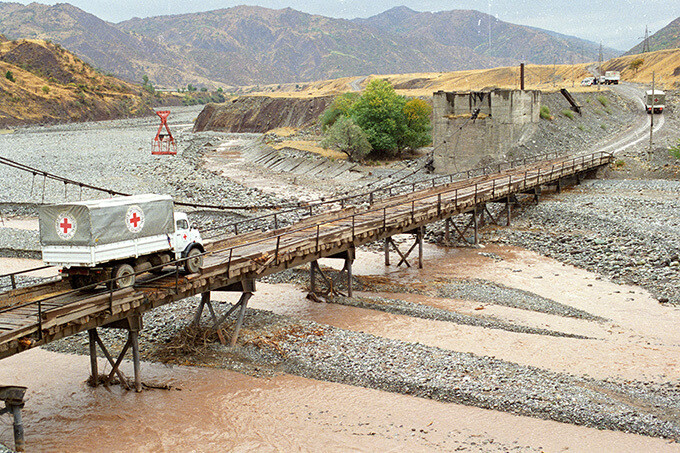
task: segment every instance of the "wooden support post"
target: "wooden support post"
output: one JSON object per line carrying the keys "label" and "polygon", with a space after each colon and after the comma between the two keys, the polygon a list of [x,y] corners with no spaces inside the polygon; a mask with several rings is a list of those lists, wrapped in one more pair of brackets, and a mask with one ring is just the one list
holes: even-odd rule
{"label": "wooden support post", "polygon": [[352,265],[355,258],[355,250],[353,247],[347,250],[345,259],[345,263],[344,267],[347,272],[347,297],[353,297],[352,284]]}
{"label": "wooden support post", "polygon": [[90,359],[92,387],[98,386],[99,380],[97,354],[96,345],[97,347],[96,338],[96,328],[88,329]]}
{"label": "wooden support post", "polygon": [[475,207],[472,214],[473,214],[473,218],[474,236],[474,245],[478,245],[479,242],[478,237],[478,230],[479,228],[477,216],[477,206],[475,206]]}
{"label": "wooden support post", "polygon": [[16,452],[25,452],[24,428],[23,426],[21,410],[23,406],[23,403],[19,405],[15,404],[10,405],[13,416],[13,434]]}
{"label": "wooden support post", "polygon": [[510,200],[510,196],[509,194],[506,198],[506,214],[507,226],[510,226],[511,224],[511,213],[512,205]]}
{"label": "wooden support post", "polygon": [[236,325],[229,345],[233,348],[236,344],[239,333],[242,326],[247,304],[249,300],[252,296],[252,292],[246,292],[242,294],[239,302],[240,306],[241,306]]}
{"label": "wooden support post", "polygon": [[425,228],[426,227],[422,226],[420,228],[419,226],[417,238],[419,251],[418,264],[419,268],[422,269],[423,267],[423,238],[425,234]]}
{"label": "wooden support post", "polygon": [[132,348],[133,358],[133,366],[134,374],[135,388],[136,392],[142,392],[141,370],[140,365],[139,344],[138,339],[139,331],[135,329],[131,329],[129,332],[129,335]]}
{"label": "wooden support post", "polygon": [[391,237],[386,237],[384,243],[385,265],[388,266],[390,265],[389,251],[389,247],[391,239]]}
{"label": "wooden support post", "polygon": [[200,324],[200,320],[204,307],[207,305],[211,313],[213,321],[216,321],[215,313],[211,303],[211,295],[210,290],[201,294],[201,300],[193,320],[192,324],[197,326]]}
{"label": "wooden support post", "polygon": [[562,182],[561,178],[558,178],[556,185],[556,190],[558,194],[561,193],[562,187]]}
{"label": "wooden support post", "polygon": [[318,268],[318,262],[319,261],[315,260],[310,263],[310,292],[315,294],[316,290],[316,268]]}
{"label": "wooden support post", "polygon": [[450,226],[451,220],[450,218],[446,218],[445,221],[445,240],[448,246],[449,243],[450,245]]}

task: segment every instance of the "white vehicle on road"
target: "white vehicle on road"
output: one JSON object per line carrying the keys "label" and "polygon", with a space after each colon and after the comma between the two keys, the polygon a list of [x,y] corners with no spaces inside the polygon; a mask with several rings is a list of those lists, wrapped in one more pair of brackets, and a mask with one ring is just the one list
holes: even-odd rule
{"label": "white vehicle on road", "polygon": [[651,114],[653,109],[653,113],[658,114],[663,113],[665,106],[665,93],[660,90],[647,90],[645,96],[645,107],[648,114]]}

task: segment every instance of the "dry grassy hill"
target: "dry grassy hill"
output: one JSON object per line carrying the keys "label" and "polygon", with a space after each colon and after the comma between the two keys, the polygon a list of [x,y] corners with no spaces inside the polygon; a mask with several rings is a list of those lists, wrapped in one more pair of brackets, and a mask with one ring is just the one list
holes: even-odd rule
{"label": "dry grassy hill", "polygon": [[[519,88],[520,73],[519,66],[488,69],[446,72],[381,75],[373,75],[366,77],[349,77],[313,82],[305,84],[291,84],[243,87],[241,92],[256,96],[261,95],[276,97],[304,98],[339,94],[353,90],[352,84],[364,86],[375,78],[387,79],[393,84],[399,93],[408,96],[430,97],[436,91],[458,91],[481,90],[488,88]],[[623,81],[647,84],[651,83],[653,71],[658,85],[667,88],[680,88],[680,49],[671,49],[636,55],[624,56],[612,59],[602,64],[602,71],[615,70],[621,71]],[[596,69],[597,63],[570,65],[525,65],[525,88],[551,92],[565,87],[573,91],[596,91],[598,87],[581,87],[580,82],[585,78],[592,75],[589,68]],[[629,66],[634,59],[642,59],[644,62],[637,72]]]}
{"label": "dry grassy hill", "polygon": [[[616,70],[621,71],[622,76],[622,80],[639,83],[650,84],[652,80],[652,76],[654,73],[656,86],[665,89],[676,89],[680,88],[680,48],[663,50],[641,54],[623,56],[618,58],[612,59],[602,65],[603,71],[612,70]],[[638,59],[644,60],[638,71],[630,67],[631,63]]]}
{"label": "dry grassy hill", "polygon": [[12,40],[0,39],[0,127],[5,127],[26,124],[109,119],[123,117],[147,115],[153,113],[149,106],[151,95],[142,91],[140,87],[100,73],[78,58],[58,45],[40,40]]}

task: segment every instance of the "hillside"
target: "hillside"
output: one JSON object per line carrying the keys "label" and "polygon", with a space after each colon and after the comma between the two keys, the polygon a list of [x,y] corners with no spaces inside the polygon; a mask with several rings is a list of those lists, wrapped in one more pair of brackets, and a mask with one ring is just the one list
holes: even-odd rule
{"label": "hillside", "polygon": [[[435,13],[420,13],[403,7],[393,9],[367,19],[347,20],[307,14],[289,8],[278,10],[249,6],[240,6],[201,13],[134,19],[117,24],[108,23],[69,4],[55,5],[0,3],[0,32],[11,38],[37,38],[54,40],[95,66],[135,82],[147,74],[155,85],[175,88],[189,84],[211,87],[311,81],[366,74],[384,74],[410,72],[433,72],[515,65],[519,62],[551,64],[594,61],[599,47],[590,42],[533,28],[510,24],[476,11],[450,11]],[[606,51],[606,57],[613,55],[613,51]]]}
{"label": "hillside", "polygon": [[[652,80],[652,75],[654,74],[656,86],[662,89],[676,89],[680,88],[680,48],[665,50],[634,55],[628,55],[613,59],[602,64],[602,71],[613,70],[621,71],[622,80],[639,83],[650,84]],[[630,68],[631,62],[637,59],[642,59],[643,63],[637,71]]]}
{"label": "hillside", "polygon": [[146,115],[154,113],[148,106],[149,99],[144,99],[140,94],[140,88],[109,76],[102,75],[81,60],[58,45],[38,40],[21,40],[13,41],[5,40],[0,43],[0,127],[14,126],[23,124],[94,120]]}
{"label": "hillside", "polygon": [[[680,17],[679,17],[660,30],[649,37],[649,46],[651,51],[666,50],[680,48]],[[627,55],[632,55],[642,53],[644,44],[642,41],[641,43],[634,47],[625,54]]]}

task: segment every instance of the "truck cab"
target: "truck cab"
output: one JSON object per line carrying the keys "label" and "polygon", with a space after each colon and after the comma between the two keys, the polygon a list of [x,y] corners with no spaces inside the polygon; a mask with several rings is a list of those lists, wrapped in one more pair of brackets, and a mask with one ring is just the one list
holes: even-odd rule
{"label": "truck cab", "polygon": [[186,261],[184,266],[188,273],[193,273],[198,272],[202,263],[202,257],[196,256],[204,252],[203,242],[199,230],[194,226],[190,224],[186,213],[180,212],[174,212],[174,217],[175,231],[170,240],[174,254],[174,259],[178,260],[192,256],[195,257]]}

